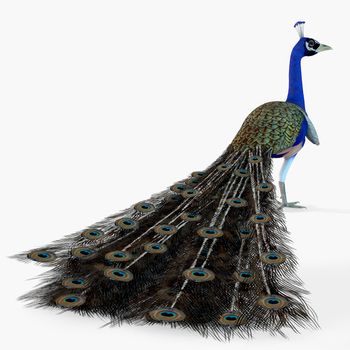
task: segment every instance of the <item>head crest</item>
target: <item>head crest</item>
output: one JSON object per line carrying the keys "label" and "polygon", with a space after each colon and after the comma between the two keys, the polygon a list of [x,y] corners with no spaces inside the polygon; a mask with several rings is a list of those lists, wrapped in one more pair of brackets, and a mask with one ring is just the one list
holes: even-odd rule
{"label": "head crest", "polygon": [[294,26],[294,27],[297,31],[300,38],[304,37],[304,27],[305,21],[298,21]]}

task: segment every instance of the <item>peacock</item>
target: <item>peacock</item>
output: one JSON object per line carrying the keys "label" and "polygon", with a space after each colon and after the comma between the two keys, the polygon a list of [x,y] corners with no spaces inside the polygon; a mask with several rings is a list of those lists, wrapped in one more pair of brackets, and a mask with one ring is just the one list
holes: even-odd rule
{"label": "peacock", "polygon": [[[37,307],[48,307],[74,311],[83,315],[96,315],[107,318],[109,325],[120,325],[124,322],[132,324],[157,324],[188,328],[206,337],[212,336],[220,340],[228,340],[235,336],[251,337],[255,331],[267,331],[274,335],[285,335],[284,328],[290,328],[296,332],[305,327],[318,328],[317,315],[305,300],[306,291],[296,272],[297,259],[290,246],[291,240],[285,222],[283,207],[302,208],[298,202],[287,202],[285,180],[290,166],[307,139],[318,146],[319,140],[316,130],[305,110],[300,59],[332,48],[304,35],[304,21],[294,24],[300,38],[291,52],[289,74],[289,89],[286,101],[274,101],[263,104],[249,114],[235,137],[222,154],[204,170],[194,172],[160,192],[96,223],[43,247],[17,254],[16,258],[25,261],[31,260],[50,267],[38,287],[20,298]],[[279,178],[281,201],[277,201],[277,190],[272,177],[272,158],[284,158]]]}

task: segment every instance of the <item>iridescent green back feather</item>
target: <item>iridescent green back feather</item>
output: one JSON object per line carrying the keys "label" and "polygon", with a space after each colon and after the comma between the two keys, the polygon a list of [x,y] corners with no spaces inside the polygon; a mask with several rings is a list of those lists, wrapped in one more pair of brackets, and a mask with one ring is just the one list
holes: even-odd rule
{"label": "iridescent green back feather", "polygon": [[293,146],[300,131],[304,115],[303,110],[295,104],[286,102],[269,102],[260,106],[250,113],[244,122],[241,128],[233,140],[231,145],[236,148],[247,146],[252,147],[259,145],[270,147],[273,153],[276,154]]}

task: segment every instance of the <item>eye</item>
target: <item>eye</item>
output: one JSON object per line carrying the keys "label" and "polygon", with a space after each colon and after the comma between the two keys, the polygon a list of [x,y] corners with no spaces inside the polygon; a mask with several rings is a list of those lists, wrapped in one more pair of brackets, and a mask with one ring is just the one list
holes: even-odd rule
{"label": "eye", "polygon": [[315,45],[315,41],[312,39],[311,38],[308,42],[308,44],[309,48],[313,48]]}

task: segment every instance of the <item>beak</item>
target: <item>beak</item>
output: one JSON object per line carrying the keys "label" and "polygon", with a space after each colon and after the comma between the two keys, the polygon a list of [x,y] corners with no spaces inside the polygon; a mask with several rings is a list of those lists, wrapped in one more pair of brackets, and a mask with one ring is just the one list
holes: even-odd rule
{"label": "beak", "polygon": [[332,47],[328,46],[329,45],[320,44],[320,45],[316,50],[317,53],[328,50],[332,50]]}

